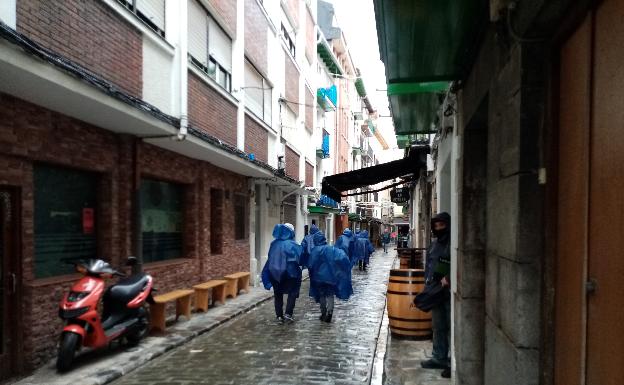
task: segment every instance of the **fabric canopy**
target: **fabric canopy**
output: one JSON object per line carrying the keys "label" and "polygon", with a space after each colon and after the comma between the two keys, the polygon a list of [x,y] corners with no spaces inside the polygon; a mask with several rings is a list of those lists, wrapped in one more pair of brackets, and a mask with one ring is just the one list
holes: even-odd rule
{"label": "fabric canopy", "polygon": [[341,201],[341,192],[351,190],[365,186],[373,185],[384,181],[412,174],[417,174],[422,167],[426,167],[427,161],[426,155],[431,151],[428,145],[413,147],[410,151],[408,156],[402,159],[361,169],[335,175],[324,177],[322,183],[322,193],[337,201]]}

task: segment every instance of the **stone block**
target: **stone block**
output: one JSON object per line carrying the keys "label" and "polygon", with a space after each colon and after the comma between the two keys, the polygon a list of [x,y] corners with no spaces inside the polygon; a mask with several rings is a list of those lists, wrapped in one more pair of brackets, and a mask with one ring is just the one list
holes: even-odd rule
{"label": "stone block", "polygon": [[499,269],[498,286],[496,290],[499,296],[498,307],[500,314],[500,326],[516,346],[531,348],[538,348],[539,344],[540,330],[539,324],[540,316],[540,276],[537,264],[527,264],[519,263],[500,258],[498,262]]}
{"label": "stone block", "polygon": [[457,286],[459,295],[464,298],[484,298],[485,278],[485,253],[482,251],[475,251],[461,250],[458,254],[457,269]]}
{"label": "stone block", "polygon": [[484,350],[484,341],[485,337],[484,328],[484,321],[485,317],[484,308],[484,301],[481,299],[469,299],[456,296],[454,298],[455,302],[454,333],[455,358],[457,362],[463,362],[467,360],[478,361],[483,360]]}
{"label": "stone block", "polygon": [[483,361],[463,360],[457,362],[454,375],[455,381],[455,385],[483,385],[483,377],[484,365]]}
{"label": "stone block", "polygon": [[513,176],[508,178],[488,181],[487,200],[486,226],[487,230],[487,243],[488,253],[491,253],[513,259],[517,253],[517,246],[516,241],[518,232],[519,200],[519,176]]}
{"label": "stone block", "polygon": [[485,346],[484,379],[483,384],[488,385],[535,385],[539,384],[539,351],[536,349],[531,349],[519,348],[513,344],[497,326],[488,319],[486,319],[486,339]]}
{"label": "stone block", "polygon": [[500,317],[499,294],[498,290],[499,286],[499,258],[495,255],[488,255],[486,258],[485,292],[485,307],[487,316],[493,320],[496,324],[500,324]]}

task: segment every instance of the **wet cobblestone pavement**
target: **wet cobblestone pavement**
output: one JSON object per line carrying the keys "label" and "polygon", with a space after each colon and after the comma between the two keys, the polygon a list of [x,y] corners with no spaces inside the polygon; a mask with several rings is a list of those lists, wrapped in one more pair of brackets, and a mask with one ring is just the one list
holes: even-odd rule
{"label": "wet cobblestone pavement", "polygon": [[159,358],[119,379],[115,384],[180,384],[272,384],[367,384],[370,379],[376,346],[385,305],[385,294],[389,270],[394,260],[395,252],[390,250],[387,254],[377,251],[371,259],[371,264],[368,272],[353,271],[354,294],[348,302],[337,301],[332,324],[321,323],[318,318],[320,314],[318,305],[307,296],[309,282],[303,283],[295,312],[295,324],[275,325],[273,305],[270,301],[239,317],[193,340],[189,343]]}

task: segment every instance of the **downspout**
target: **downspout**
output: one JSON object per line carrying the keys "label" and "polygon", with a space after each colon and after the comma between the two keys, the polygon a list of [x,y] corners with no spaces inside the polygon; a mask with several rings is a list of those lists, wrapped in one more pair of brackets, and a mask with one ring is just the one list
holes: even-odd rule
{"label": "downspout", "polygon": [[[180,126],[176,137],[174,138],[178,141],[182,141],[185,140],[188,133],[188,32],[187,28],[179,28],[179,61],[180,93],[179,97],[180,107]],[[180,1],[179,4],[180,20],[182,21],[181,25],[186,26],[188,21],[188,16],[187,1]]]}

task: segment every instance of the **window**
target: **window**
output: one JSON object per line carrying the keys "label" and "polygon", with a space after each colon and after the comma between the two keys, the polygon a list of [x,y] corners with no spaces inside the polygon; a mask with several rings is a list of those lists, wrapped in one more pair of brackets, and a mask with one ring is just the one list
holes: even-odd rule
{"label": "window", "polygon": [[271,104],[272,88],[268,83],[252,65],[252,64],[247,61],[245,63],[245,103],[250,111],[270,125],[272,116],[271,114],[272,102]]}
{"label": "window", "polygon": [[222,87],[231,93],[232,46],[232,42],[230,38],[203,7],[200,3],[195,0],[189,0],[188,5],[188,51],[191,62],[213,79]]}
{"label": "window", "polygon": [[34,165],[34,229],[35,251],[35,278],[43,278],[72,273],[74,268],[67,262],[97,258],[96,215],[98,174],[46,165]]}
{"label": "window", "polygon": [[234,194],[234,220],[235,240],[243,240],[247,238],[247,197],[243,195],[239,194]]}
{"label": "window", "polygon": [[141,220],[143,243],[143,260],[146,263],[183,257],[182,243],[183,209],[183,187],[177,184],[147,179],[142,179],[140,189],[141,211]]}
{"label": "window", "polygon": [[295,57],[296,50],[294,41],[286,27],[282,22],[281,27],[282,36],[283,38],[285,43],[293,57]]}
{"label": "window", "polygon": [[149,27],[162,37],[165,37],[165,0],[117,0],[125,7],[134,14]]}
{"label": "window", "polygon": [[210,246],[212,254],[223,254],[223,191],[219,189],[211,189],[210,194]]}

